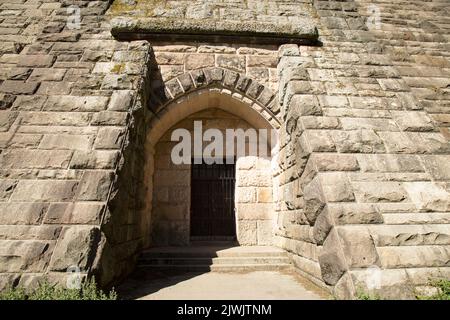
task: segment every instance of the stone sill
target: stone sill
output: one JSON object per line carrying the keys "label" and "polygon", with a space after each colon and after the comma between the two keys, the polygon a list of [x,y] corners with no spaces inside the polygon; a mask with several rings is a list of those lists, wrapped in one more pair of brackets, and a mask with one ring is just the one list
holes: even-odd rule
{"label": "stone sill", "polygon": [[225,40],[236,42],[274,44],[290,43],[307,44],[316,44],[318,41],[318,30],[311,20],[307,19],[299,20],[299,24],[277,24],[256,22],[224,21],[210,19],[206,20],[187,19],[181,20],[173,20],[165,18],[140,18],[116,17],[111,20],[111,31],[112,35],[121,40],[133,40],[140,39],[173,41],[178,40],[208,41],[221,42]]}

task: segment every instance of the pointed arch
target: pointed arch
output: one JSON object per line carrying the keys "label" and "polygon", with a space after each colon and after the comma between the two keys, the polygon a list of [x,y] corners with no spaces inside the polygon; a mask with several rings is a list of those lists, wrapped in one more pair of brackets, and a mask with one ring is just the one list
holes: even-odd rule
{"label": "pointed arch", "polygon": [[242,74],[229,70],[215,67],[217,68],[207,68],[194,70],[174,78],[164,83],[164,85],[152,91],[150,95],[149,108],[157,117],[167,106],[180,100],[184,100],[190,94],[197,91],[203,91],[206,89],[219,89],[223,94],[227,94],[237,100],[241,100],[258,112],[262,114],[271,124],[274,128],[279,128],[282,121],[280,114],[279,102],[277,96],[272,90],[252,79]]}

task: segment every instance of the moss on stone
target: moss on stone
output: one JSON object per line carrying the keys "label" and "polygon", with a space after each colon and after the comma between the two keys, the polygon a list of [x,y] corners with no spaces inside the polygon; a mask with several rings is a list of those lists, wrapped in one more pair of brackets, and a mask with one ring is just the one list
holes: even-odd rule
{"label": "moss on stone", "polygon": [[119,74],[124,72],[123,71],[125,70],[125,64],[123,63],[118,63],[120,64],[115,64],[113,68],[111,69],[111,73]]}

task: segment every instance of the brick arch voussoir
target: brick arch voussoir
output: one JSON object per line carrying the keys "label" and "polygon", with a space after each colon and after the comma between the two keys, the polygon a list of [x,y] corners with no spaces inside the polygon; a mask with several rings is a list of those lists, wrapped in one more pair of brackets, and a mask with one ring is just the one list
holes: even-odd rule
{"label": "brick arch voussoir", "polygon": [[214,68],[205,68],[190,71],[184,74],[171,79],[164,83],[164,92],[152,92],[151,109],[155,112],[161,110],[168,105],[192,92],[209,88],[220,88],[229,90],[231,95],[236,98],[240,98],[243,100],[249,99],[252,103],[257,105],[267,112],[268,116],[280,125],[282,121],[280,113],[279,102],[277,96],[272,90],[243,74],[230,70],[216,67]]}

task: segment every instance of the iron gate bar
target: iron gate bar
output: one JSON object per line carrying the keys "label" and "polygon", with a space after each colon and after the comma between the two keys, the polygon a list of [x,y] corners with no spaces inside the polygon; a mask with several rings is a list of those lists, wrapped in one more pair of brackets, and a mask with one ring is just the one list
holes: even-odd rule
{"label": "iron gate bar", "polygon": [[232,237],[234,240],[236,236],[236,229],[234,204],[235,176],[235,164],[226,164],[226,160],[223,164],[213,164],[209,165],[202,161],[202,164],[192,164],[191,169],[191,224],[190,222],[191,237],[200,237],[213,239],[219,237]]}

